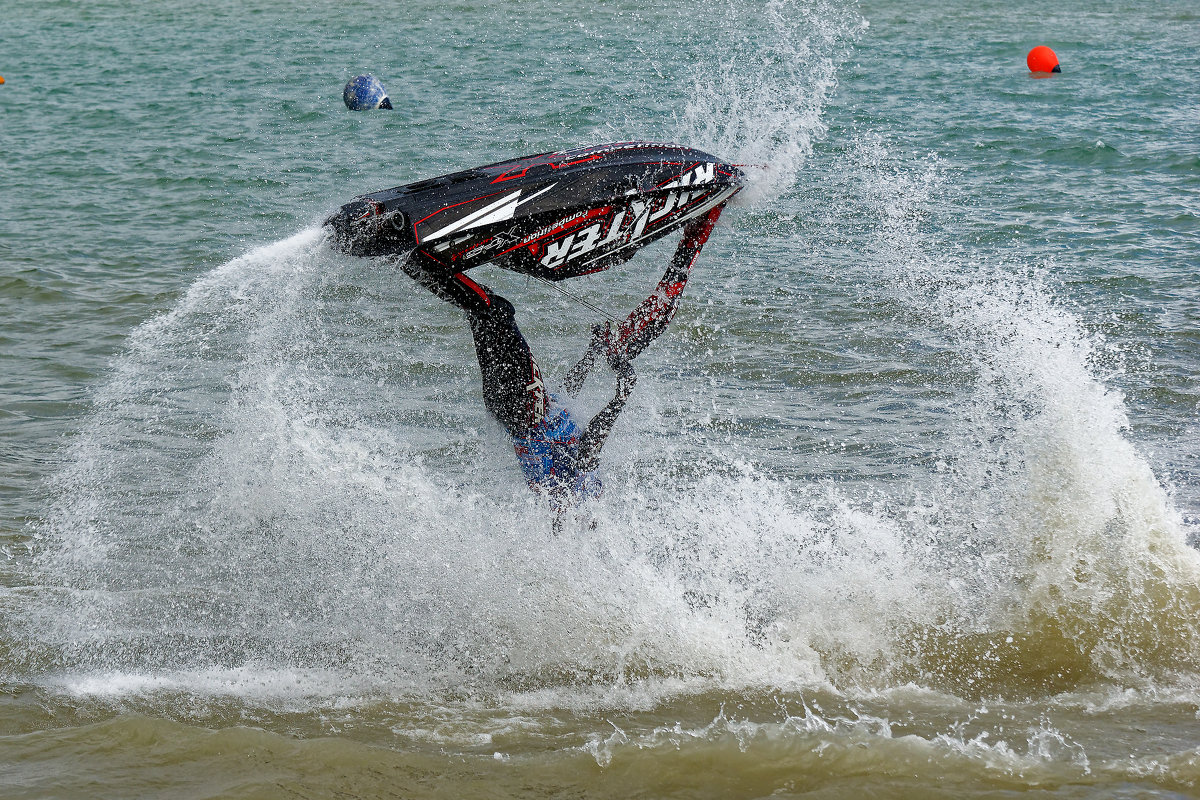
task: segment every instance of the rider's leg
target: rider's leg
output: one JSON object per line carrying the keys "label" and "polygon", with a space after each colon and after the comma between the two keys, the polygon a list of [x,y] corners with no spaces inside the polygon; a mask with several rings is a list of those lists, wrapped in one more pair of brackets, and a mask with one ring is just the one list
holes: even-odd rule
{"label": "rider's leg", "polygon": [[523,435],[544,420],[547,406],[547,392],[527,342],[516,325],[514,308],[510,302],[461,273],[447,273],[444,267],[417,250],[402,267],[408,275],[442,299],[452,303],[464,311],[470,324],[481,373],[485,406],[513,436]]}

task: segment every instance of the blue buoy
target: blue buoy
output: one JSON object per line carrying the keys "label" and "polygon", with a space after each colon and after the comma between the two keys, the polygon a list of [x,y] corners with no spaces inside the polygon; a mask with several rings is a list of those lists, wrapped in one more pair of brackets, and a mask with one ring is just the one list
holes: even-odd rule
{"label": "blue buoy", "polygon": [[357,76],[347,83],[343,92],[343,100],[348,109],[352,110],[393,109],[391,103],[381,82],[369,74]]}

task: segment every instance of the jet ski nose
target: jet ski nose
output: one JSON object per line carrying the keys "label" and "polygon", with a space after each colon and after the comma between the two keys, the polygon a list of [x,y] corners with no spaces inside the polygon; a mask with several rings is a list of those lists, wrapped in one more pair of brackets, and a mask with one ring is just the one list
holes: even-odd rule
{"label": "jet ski nose", "polygon": [[344,253],[355,256],[379,256],[399,253],[415,246],[415,239],[403,213],[399,211],[386,211],[382,204],[371,200],[358,199],[344,205],[324,222],[325,227],[331,231],[335,246]]}
{"label": "jet ski nose", "polygon": [[369,219],[376,213],[371,204],[365,201],[355,200],[342,206],[339,210],[325,220],[324,225],[332,234],[335,245],[340,250],[351,255],[357,255],[361,245],[369,238]]}

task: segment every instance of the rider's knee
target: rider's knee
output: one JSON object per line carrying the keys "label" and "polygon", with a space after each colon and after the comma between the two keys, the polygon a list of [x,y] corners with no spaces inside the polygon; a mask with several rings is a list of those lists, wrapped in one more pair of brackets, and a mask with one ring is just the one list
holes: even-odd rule
{"label": "rider's knee", "polygon": [[496,319],[510,320],[515,317],[515,307],[506,299],[497,295],[492,295],[488,315]]}

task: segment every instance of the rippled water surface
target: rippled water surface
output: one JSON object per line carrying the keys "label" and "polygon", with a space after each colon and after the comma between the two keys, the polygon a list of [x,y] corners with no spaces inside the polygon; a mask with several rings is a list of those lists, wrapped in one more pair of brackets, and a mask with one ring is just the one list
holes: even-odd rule
{"label": "rippled water surface", "polygon": [[[1015,797],[1187,797],[1200,795],[1200,69],[1200,16],[1190,3],[860,3],[725,0],[703,4],[412,3],[366,9],[295,3],[13,2],[0,19],[0,538],[0,794],[6,797]],[[606,493],[553,536],[544,506],[524,486],[501,431],[483,412],[470,337],[460,317],[386,265],[337,255],[324,243],[318,221],[350,196],[485,162],[569,146],[627,139],[677,140],[747,165],[754,180],[705,248],[673,328],[640,359],[638,387],[605,452]],[[484,267],[476,276],[511,299],[548,379],[560,378],[584,346],[594,313],[524,278]],[[656,281],[670,244],[568,288],[613,315],[627,313]],[[384,80],[396,111],[350,114],[339,101],[342,84],[364,70]],[[1036,43],[1055,48],[1064,73],[1032,79],[1023,56]],[[579,411],[599,408],[610,389],[604,376],[587,385]]]}

